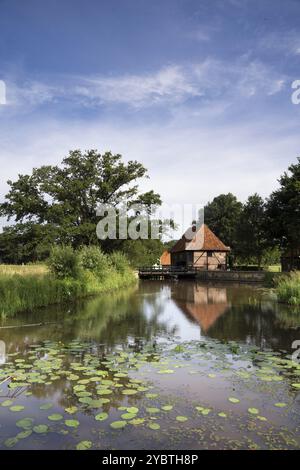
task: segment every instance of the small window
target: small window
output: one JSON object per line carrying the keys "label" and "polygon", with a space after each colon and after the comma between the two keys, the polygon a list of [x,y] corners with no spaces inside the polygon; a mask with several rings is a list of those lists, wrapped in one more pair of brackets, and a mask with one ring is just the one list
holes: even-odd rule
{"label": "small window", "polygon": [[213,255],[213,253],[211,252],[207,252],[207,256],[210,257],[214,256]]}

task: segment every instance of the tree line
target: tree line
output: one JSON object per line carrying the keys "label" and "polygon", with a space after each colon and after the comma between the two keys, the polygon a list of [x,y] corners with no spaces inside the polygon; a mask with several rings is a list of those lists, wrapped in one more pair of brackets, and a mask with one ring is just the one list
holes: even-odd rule
{"label": "tree line", "polygon": [[[170,246],[173,242],[164,243],[161,238],[157,240],[108,240],[97,240],[96,227],[98,220],[95,209],[98,203],[109,203],[117,207],[120,201],[127,199],[128,209],[135,204],[143,204],[146,212],[153,205],[159,206],[162,202],[159,194],[153,191],[141,192],[139,186],[141,180],[148,177],[147,170],[142,164],[136,161],[125,162],[120,154],[105,153],[101,154],[96,150],[81,151],[75,150],[62,160],[61,165],[35,167],[30,175],[19,175],[16,181],[8,181],[9,190],[0,206],[0,215],[14,222],[4,228],[0,236],[0,262],[16,264],[41,261],[48,258],[51,248],[56,245],[70,245],[75,249],[89,245],[99,245],[104,252],[121,251],[126,254],[134,265],[152,264],[156,262],[165,248]],[[240,202],[233,194],[220,194],[205,206],[205,221],[221,240],[232,248],[231,263],[277,263],[281,248],[293,250],[299,247],[300,209],[300,158],[279,178],[279,188],[264,201],[258,194],[252,194],[245,203]]]}

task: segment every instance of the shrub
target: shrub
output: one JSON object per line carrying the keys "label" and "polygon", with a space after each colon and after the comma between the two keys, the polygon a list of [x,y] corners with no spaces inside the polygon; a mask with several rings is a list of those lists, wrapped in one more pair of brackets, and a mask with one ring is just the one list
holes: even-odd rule
{"label": "shrub", "polygon": [[68,246],[56,246],[52,248],[48,262],[49,267],[51,272],[59,279],[64,279],[68,278],[79,279],[81,275],[81,271],[78,254],[74,251],[72,247],[67,245]]}
{"label": "shrub", "polygon": [[123,252],[115,251],[117,252],[113,252],[110,256],[110,260],[112,265],[118,273],[124,274],[129,268],[129,263],[128,259],[125,254],[121,253]]}
{"label": "shrub", "polygon": [[286,275],[280,276],[276,283],[276,291],[279,301],[282,302],[288,303],[292,305],[300,305],[300,272],[295,271]]}
{"label": "shrub", "polygon": [[84,270],[90,271],[96,276],[101,278],[106,275],[111,267],[111,264],[108,256],[102,252],[100,248],[96,246],[84,246],[80,251],[79,258],[80,256],[80,264]]}

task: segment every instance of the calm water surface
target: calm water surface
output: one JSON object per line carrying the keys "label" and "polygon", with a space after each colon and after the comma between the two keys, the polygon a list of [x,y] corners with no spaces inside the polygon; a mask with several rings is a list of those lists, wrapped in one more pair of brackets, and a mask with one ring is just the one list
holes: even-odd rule
{"label": "calm water surface", "polygon": [[139,286],[73,304],[58,306],[21,314],[14,318],[2,319],[0,325],[0,448],[29,449],[67,449],[80,448],[107,449],[203,449],[243,448],[248,449],[300,448],[300,365],[291,359],[293,341],[300,340],[300,312],[276,303],[269,291],[258,287],[233,285],[212,285],[184,282],[142,281]]}

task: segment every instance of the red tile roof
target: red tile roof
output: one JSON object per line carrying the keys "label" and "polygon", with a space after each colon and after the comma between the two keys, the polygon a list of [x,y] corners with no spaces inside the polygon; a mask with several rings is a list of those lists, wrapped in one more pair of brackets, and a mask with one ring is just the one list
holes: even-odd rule
{"label": "red tile roof", "polygon": [[166,266],[171,264],[171,258],[170,254],[166,249],[161,256],[160,259],[160,264]]}
{"label": "red tile roof", "polygon": [[223,242],[212,232],[206,224],[202,224],[198,229],[192,227],[188,229],[179,241],[171,248],[170,253],[180,252],[185,251],[230,251],[230,247],[225,246]]}

